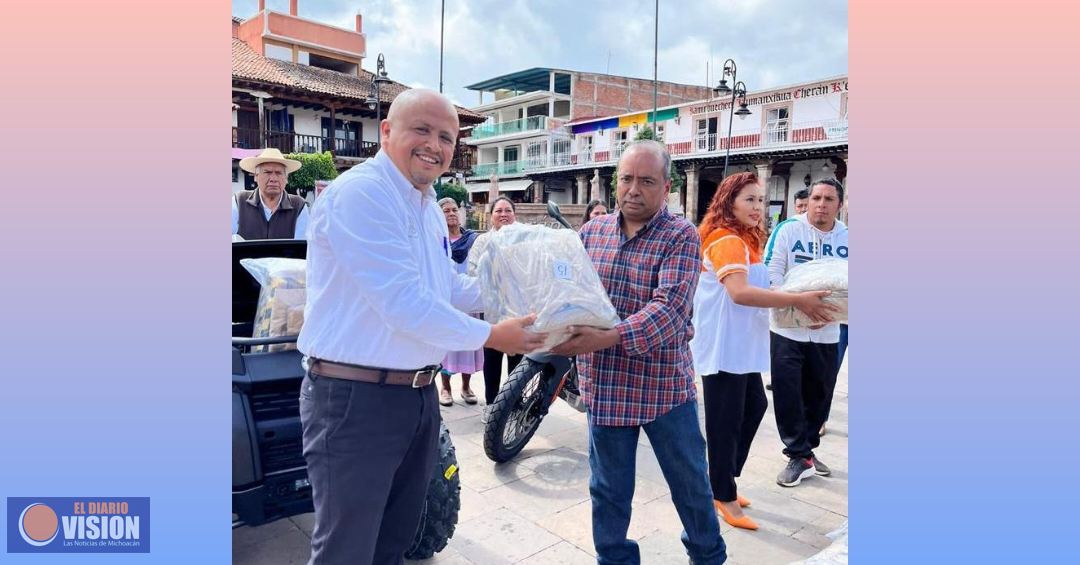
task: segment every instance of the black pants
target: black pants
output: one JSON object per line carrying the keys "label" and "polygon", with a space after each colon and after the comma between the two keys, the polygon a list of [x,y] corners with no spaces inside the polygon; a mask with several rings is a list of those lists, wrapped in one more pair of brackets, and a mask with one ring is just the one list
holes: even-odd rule
{"label": "black pants", "polygon": [[779,434],[785,446],[783,453],[790,458],[809,458],[820,443],[819,432],[828,415],[838,373],[838,345],[793,341],[770,331],[771,374],[774,410]]}
{"label": "black pants", "polygon": [[[502,369],[501,369],[504,353],[495,349],[484,347],[484,362],[485,400],[488,405],[492,404],[496,397],[501,384]],[[523,360],[523,355],[509,355],[507,358],[507,373],[512,372],[516,366]]]}
{"label": "black pants", "polygon": [[727,502],[735,500],[737,495],[734,478],[739,476],[748,456],[751,445],[768,405],[760,373],[738,374],[720,372],[702,377],[705,413],[705,422],[710,480],[714,499]]}
{"label": "black pants", "polygon": [[[847,348],[848,342],[848,324],[840,324],[840,336],[837,351],[837,373],[842,365]],[[827,423],[831,409],[831,401],[829,407],[827,407],[825,415],[825,420]]]}
{"label": "black pants", "polygon": [[315,510],[315,520],[309,565],[368,563],[382,565],[400,565],[417,530],[429,482],[438,459],[439,413],[435,385],[422,388],[359,382],[313,375],[304,379],[300,397],[300,412],[303,430],[303,454],[307,463]]}

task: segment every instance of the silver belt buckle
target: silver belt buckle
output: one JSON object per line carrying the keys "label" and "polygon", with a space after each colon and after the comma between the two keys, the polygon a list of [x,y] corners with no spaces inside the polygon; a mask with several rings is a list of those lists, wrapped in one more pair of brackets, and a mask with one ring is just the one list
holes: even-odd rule
{"label": "silver belt buckle", "polygon": [[[429,385],[433,379],[433,375],[431,370],[420,370],[415,372],[414,377],[412,381],[412,388],[420,388]],[[423,375],[427,375],[428,377],[427,381],[420,385],[420,381]]]}

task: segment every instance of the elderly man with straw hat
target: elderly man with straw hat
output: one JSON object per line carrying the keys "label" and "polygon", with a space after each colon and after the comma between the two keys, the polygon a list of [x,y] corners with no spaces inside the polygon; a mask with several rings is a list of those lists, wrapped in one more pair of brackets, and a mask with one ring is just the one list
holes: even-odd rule
{"label": "elderly man with straw hat", "polygon": [[289,174],[299,170],[302,165],[300,161],[285,158],[277,148],[266,148],[256,157],[248,157],[240,161],[241,170],[254,173],[257,189],[236,192],[232,202],[232,232],[246,240],[257,239],[306,239],[308,216],[305,199],[285,192]]}

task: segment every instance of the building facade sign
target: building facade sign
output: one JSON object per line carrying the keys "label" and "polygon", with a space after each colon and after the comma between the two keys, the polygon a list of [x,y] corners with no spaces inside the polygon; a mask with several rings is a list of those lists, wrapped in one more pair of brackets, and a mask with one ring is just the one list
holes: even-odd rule
{"label": "building facade sign", "polygon": [[[848,80],[845,79],[797,87],[789,90],[760,94],[746,97],[747,106],[762,105],[766,104],[824,96],[831,94],[848,92]],[[687,111],[691,114],[700,114],[730,109],[732,105],[730,98],[726,101],[719,101],[689,107]]]}

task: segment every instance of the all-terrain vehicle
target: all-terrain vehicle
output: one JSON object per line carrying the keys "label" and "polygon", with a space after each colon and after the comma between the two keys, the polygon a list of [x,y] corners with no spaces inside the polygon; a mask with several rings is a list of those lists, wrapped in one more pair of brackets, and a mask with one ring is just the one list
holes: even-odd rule
{"label": "all-terrain vehicle", "polygon": [[[241,259],[275,257],[303,259],[306,255],[306,242],[299,240],[260,240],[233,242],[232,385],[232,502],[234,527],[245,525],[256,526],[294,515],[313,511],[311,489],[302,452],[302,432],[299,411],[299,394],[304,372],[301,354],[295,348],[264,352],[268,345],[295,344],[297,336],[251,338],[261,286],[240,264]],[[455,530],[460,504],[460,483],[454,446],[443,423],[439,443],[439,461],[429,486],[425,507],[413,545],[405,555],[408,559],[426,559],[444,548]]]}

